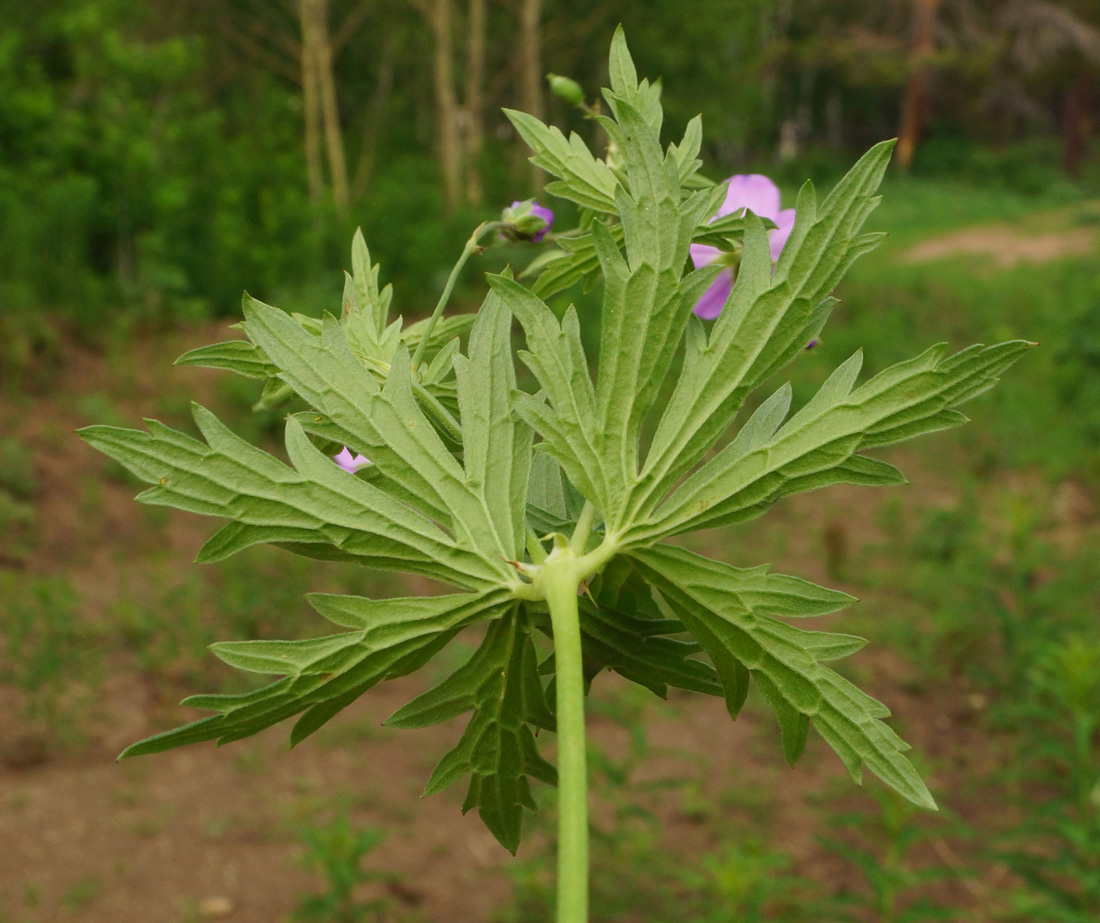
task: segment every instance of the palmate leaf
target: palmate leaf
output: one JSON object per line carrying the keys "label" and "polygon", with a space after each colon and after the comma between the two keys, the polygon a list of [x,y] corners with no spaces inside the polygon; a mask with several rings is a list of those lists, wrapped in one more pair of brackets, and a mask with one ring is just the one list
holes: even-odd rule
{"label": "palmate leaf", "polygon": [[745,251],[730,299],[708,334],[699,322],[689,327],[682,373],[660,419],[639,479],[634,502],[641,515],[651,511],[680,478],[700,461],[719,436],[731,426],[748,393],[794,358],[820,332],[835,302],[829,295],[852,261],[878,244],[882,234],[859,235],[860,226],[877,203],[874,193],[889,160],[892,142],[885,142],[872,148],[848,173],[818,210],[812,185],[807,184],[799,194],[795,225],[774,274],[764,225],[750,218],[744,237]]}
{"label": "palmate leaf", "polygon": [[354,630],[342,634],[300,641],[260,641],[220,642],[211,648],[227,664],[252,672],[283,675],[282,679],[254,691],[235,695],[196,695],[184,700],[184,704],[219,713],[130,745],[119,758],[157,753],[196,742],[216,740],[219,745],[241,739],[295,715],[302,714],[291,735],[292,743],[298,743],[379,681],[401,675],[418,666],[463,627],[477,621],[502,616],[511,603],[507,590],[486,593],[382,600],[312,593],[308,598],[315,609],[331,621]]}
{"label": "palmate leaf", "polygon": [[427,783],[426,794],[442,791],[468,772],[472,777],[462,811],[477,807],[484,823],[502,844],[514,854],[520,842],[523,809],[535,810],[527,776],[556,785],[556,769],[539,755],[530,726],[554,730],[554,720],[546,702],[527,620],[519,606],[514,606],[507,616],[490,624],[481,645],[468,662],[442,682],[394,713],[386,723],[402,728],[421,727],[446,721],[473,709],[473,715],[458,745],[443,757]]}
{"label": "palmate leaf", "polygon": [[606,285],[603,314],[598,385],[592,386],[574,312],[568,312],[561,323],[541,300],[511,280],[491,279],[490,283],[523,325],[531,351],[521,356],[535,374],[550,403],[520,395],[518,411],[545,436],[545,449],[558,461],[577,488],[600,509],[607,521],[615,523],[636,477],[638,437],[644,417],[652,407],[674,354],[667,344],[678,342],[693,306],[721,269],[710,266],[681,278],[692,237],[716,196],[709,190],[684,195],[679,181],[679,166],[673,154],[662,155],[654,128],[627,101],[615,98],[615,111],[620,121],[602,120],[621,152],[630,193],[620,184],[614,188],[617,212],[622,220],[626,252],[622,254],[612,233],[597,221],[590,232]]}
{"label": "palmate leaf", "polygon": [[986,348],[973,346],[945,359],[946,346],[936,346],[915,358],[889,368],[858,388],[852,389],[863,359],[860,351],[834,372],[811,401],[782,426],[790,404],[790,388],[787,384],[763,404],[728,446],[689,477],[656,512],[651,523],[638,527],[637,536],[646,538],[727,524],[757,516],[783,496],[840,482],[870,485],[904,483],[904,478],[891,465],[855,454],[861,449],[884,445],[965,422],[966,418],[953,408],[992,387],[1000,373],[1021,357],[1032,344],[1020,340]]}
{"label": "palmate leaf", "polygon": [[119,462],[141,480],[155,485],[137,497],[141,501],[234,520],[209,540],[199,554],[198,561],[216,561],[256,543],[328,545],[345,557],[373,567],[423,574],[470,590],[499,584],[503,568],[469,548],[461,547],[430,521],[410,515],[408,507],[371,483],[344,472],[311,444],[295,419],[287,422],[286,446],[294,468],[232,434],[211,412],[193,404],[194,418],[207,443],[148,420],[149,432],[102,426],[90,426],[78,432],[90,444]]}
{"label": "palmate leaf", "polygon": [[[714,659],[724,683],[731,684],[726,697],[736,711],[744,697],[744,670],[752,675],[778,716],[787,760],[794,764],[804,747],[810,720],[837,754],[858,783],[863,764],[903,796],[922,807],[935,808],[934,800],[912,766],[901,754],[909,748],[881,719],[890,716],[886,708],[821,663],[856,640],[805,637],[816,634],[797,629],[769,615],[768,592],[758,595],[748,588],[755,584],[763,591],[767,578],[758,571],[742,571],[676,548],[664,547],[634,551],[631,556],[640,573],[655,586],[678,617]],[[816,615],[854,601],[850,597],[805,584],[810,596],[800,614],[792,578],[780,578],[788,583],[778,594],[784,614]],[[722,667],[733,660],[741,669],[728,675]],[[831,592],[836,602],[825,601]]]}
{"label": "palmate leaf", "polygon": [[[506,573],[504,561],[515,558],[505,536],[498,534],[488,510],[488,486],[471,484],[464,469],[447,448],[415,399],[408,355],[403,345],[399,348],[384,385],[381,389],[347,345],[339,324],[330,317],[325,320],[321,338],[313,337],[280,310],[252,301],[246,308],[246,333],[281,367],[280,377],[321,414],[317,421],[325,438],[339,438],[348,448],[369,458],[391,484],[397,497],[453,533],[458,544],[475,549],[491,535],[498,539],[493,547],[480,549],[486,559],[498,562],[498,573]],[[509,393],[507,381],[494,384]],[[486,317],[492,314],[492,305],[486,305]],[[495,342],[503,349],[503,342],[498,334]]]}
{"label": "palmate leaf", "polygon": [[[552,728],[524,615],[514,598],[515,560],[523,545],[532,454],[530,428],[513,417],[511,398],[516,383],[510,345],[511,314],[495,296],[489,296],[472,327],[467,355],[449,351],[455,370],[455,408],[461,412],[461,461],[443,446],[414,399],[408,354],[401,343],[382,383],[347,340],[347,328],[332,318],[305,324],[268,306],[248,301],[246,328],[258,351],[301,397],[317,408],[287,418],[287,448],[291,467],[236,437],[208,411],[195,407],[195,417],[205,443],[151,421],[149,433],[101,427],[88,428],[82,435],[153,485],[140,499],[233,519],[205,545],[199,560],[217,560],[256,542],[270,542],[300,553],[422,574],[475,591],[461,596],[379,601],[320,595],[310,599],[324,616],[354,631],[301,641],[225,642],[212,647],[221,660],[240,669],[285,675],[267,687],[238,696],[192,696],[186,703],[219,713],[132,746],[124,756],[150,753],[204,740],[233,741],[299,713],[291,743],[307,737],[377,682],[418,668],[466,625],[495,618],[489,637],[510,639],[502,649],[509,679],[500,687],[501,665],[492,664],[488,685],[477,693],[472,723],[459,750],[443,760],[449,782],[468,770],[474,775],[466,807],[477,806],[488,827],[513,851],[518,843],[522,807],[533,807],[526,775],[553,782],[554,768],[539,758],[527,721]],[[368,447],[374,463],[359,477],[345,472],[310,442],[303,425],[332,440]]]}

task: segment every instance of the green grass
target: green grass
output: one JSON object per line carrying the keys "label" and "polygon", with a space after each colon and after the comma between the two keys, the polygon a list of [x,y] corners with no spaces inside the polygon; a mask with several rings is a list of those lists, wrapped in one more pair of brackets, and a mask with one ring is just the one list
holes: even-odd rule
{"label": "green grass", "polygon": [[968,412],[976,421],[960,432],[968,465],[1036,467],[1055,479],[1072,476],[1100,479],[1100,320],[1100,276],[1094,256],[998,268],[987,257],[963,254],[917,265],[899,259],[913,242],[968,224],[1002,220],[1015,224],[1024,238],[1035,223],[1044,229],[1073,228],[1096,210],[1082,204],[1052,216],[1039,210],[1056,203],[1055,197],[1038,201],[1017,195],[955,188],[945,184],[912,181],[888,184],[882,204],[871,220],[876,228],[890,228],[891,238],[878,250],[857,263],[838,291],[841,301],[820,344],[792,374],[803,398],[838,363],[860,347],[865,348],[865,374],[870,375],[944,340],[957,349],[975,342],[1027,339],[1041,344],[1012,370],[995,390],[972,405]]}
{"label": "green grass", "polygon": [[1073,186],[1063,183],[1052,184],[1036,194],[989,185],[977,185],[957,180],[907,176],[891,173],[881,188],[882,202],[869,221],[867,230],[888,231],[892,240],[907,244],[913,240],[971,226],[997,222],[1021,222],[1048,211],[1072,206],[1081,202],[1081,195]]}

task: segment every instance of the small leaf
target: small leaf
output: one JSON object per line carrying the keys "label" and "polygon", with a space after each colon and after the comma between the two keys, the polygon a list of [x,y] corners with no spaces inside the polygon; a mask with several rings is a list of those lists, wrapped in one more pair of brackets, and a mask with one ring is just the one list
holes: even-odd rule
{"label": "small leaf", "polygon": [[767,230],[775,229],[776,225],[773,220],[761,218],[746,218],[743,213],[736,213],[718,218],[706,224],[699,225],[693,234],[692,243],[701,244],[728,249],[728,242],[738,242],[743,239],[751,223],[759,220]]}
{"label": "small leaf", "polygon": [[506,108],[502,110],[535,154],[530,160],[560,180],[547,186],[547,190],[553,194],[572,200],[583,207],[606,213],[615,213],[615,188],[619,183],[606,163],[595,158],[579,136],[573,132],[567,140],[557,128],[548,127],[531,115]]}
{"label": "small leaf", "polygon": [[524,328],[530,350],[520,356],[537,377],[553,406],[536,396],[517,394],[514,402],[518,414],[545,437],[541,449],[554,457],[577,488],[601,509],[609,502],[610,489],[602,474],[595,408],[596,397],[580,337],[579,318],[571,307],[560,323],[546,304],[512,279],[502,276],[489,276],[489,283]]}
{"label": "small leaf", "polygon": [[186,365],[227,370],[232,371],[247,377],[261,379],[274,377],[278,370],[258,347],[246,340],[233,340],[194,349],[183,354],[175,361],[175,365]]}
{"label": "small leaf", "polygon": [[471,780],[463,811],[477,807],[484,823],[505,847],[514,853],[521,837],[523,808],[535,809],[527,775],[555,785],[556,770],[539,755],[529,723],[552,729],[554,721],[547,706],[525,617],[515,608],[509,615],[491,624],[480,647],[466,664],[437,686],[418,697],[391,716],[386,723],[399,727],[420,727],[444,721],[473,709],[474,713],[458,745],[442,758],[427,784],[426,795],[441,791],[469,771]]}
{"label": "small leaf", "polygon": [[663,116],[660,100],[660,83],[656,82],[651,86],[648,80],[644,79],[639,83],[635,67],[628,49],[623,28],[619,25],[613,37],[609,59],[609,73],[612,85],[610,92],[605,91],[605,95],[613,105],[615,101],[621,100],[632,106],[640,113],[655,132],[659,133]]}
{"label": "small leaf", "polygon": [[583,648],[585,657],[596,664],[596,669],[610,668],[630,680],[646,687],[662,698],[667,697],[667,687],[672,686],[712,695],[723,695],[723,688],[713,667],[709,663],[693,658],[701,649],[697,643],[665,637],[670,631],[683,631],[683,626],[674,621],[640,617],[582,597],[579,602]]}
{"label": "small leaf", "polygon": [[564,522],[568,516],[560,465],[549,456],[542,453],[536,453],[533,461],[528,492],[528,504]]}
{"label": "small leaf", "polygon": [[[532,286],[532,292],[543,300],[581,281],[585,291],[589,291],[600,277],[601,268],[594,237],[591,232],[573,238],[563,237],[557,239],[556,243],[563,251],[551,251],[531,264],[523,276],[533,275],[537,276]],[[621,225],[615,224],[606,229],[617,246],[621,244],[623,232]]]}
{"label": "small leaf", "polygon": [[683,184],[691,180],[703,162],[697,159],[702,143],[702,117],[698,115],[690,119],[680,145],[670,145],[670,152],[677,164],[680,181]]}

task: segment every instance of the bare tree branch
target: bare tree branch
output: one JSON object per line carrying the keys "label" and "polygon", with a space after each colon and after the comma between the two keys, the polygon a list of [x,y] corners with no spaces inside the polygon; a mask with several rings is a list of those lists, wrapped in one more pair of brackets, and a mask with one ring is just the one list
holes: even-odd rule
{"label": "bare tree branch", "polygon": [[366,20],[371,11],[373,5],[372,0],[363,0],[347,15],[333,34],[331,41],[332,54],[335,59]]}
{"label": "bare tree branch", "polygon": [[301,56],[301,42],[293,35],[274,27],[265,19],[259,16],[251,16],[248,20],[248,29],[256,35],[265,37],[272,44],[283,49],[296,61]]}
{"label": "bare tree branch", "polygon": [[1100,64],[1100,31],[1065,9],[1043,0],[1011,3],[1005,15],[1005,24],[1014,27],[1017,34],[1017,44],[1023,60],[1029,67],[1033,68],[1041,65],[1045,59],[1062,50],[1073,49],[1092,64]]}
{"label": "bare tree branch", "polygon": [[222,17],[221,24],[223,33],[232,44],[245,54],[274,72],[300,85],[302,81],[302,75],[295,63],[263,46],[251,35],[239,28],[226,17]]}
{"label": "bare tree branch", "polygon": [[351,184],[350,197],[352,202],[359,201],[365,195],[374,164],[375,156],[394,82],[396,57],[399,33],[390,29],[385,35],[379,61],[373,94],[364,121],[355,175]]}

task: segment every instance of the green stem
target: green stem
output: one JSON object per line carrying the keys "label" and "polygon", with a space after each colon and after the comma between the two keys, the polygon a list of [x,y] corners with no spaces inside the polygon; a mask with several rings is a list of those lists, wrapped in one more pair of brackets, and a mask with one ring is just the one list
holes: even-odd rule
{"label": "green stem", "polygon": [[411,361],[411,365],[414,370],[418,367],[425,351],[433,329],[444,309],[451,295],[460,273],[469,257],[480,250],[479,242],[481,237],[487,232],[500,226],[501,222],[497,221],[487,221],[478,226],[467,241],[459,258],[451,272],[438,302],[429,320]]}
{"label": "green stem", "polygon": [[573,568],[565,567],[544,575],[544,590],[552,621],[556,679],[556,710],[558,753],[558,796],[559,818],[557,923],[587,923],[588,887],[588,835],[584,688],[577,594],[579,582]]}
{"label": "green stem", "polygon": [[596,508],[590,501],[586,501],[570,540],[571,549],[578,557],[584,555],[596,516]]}

